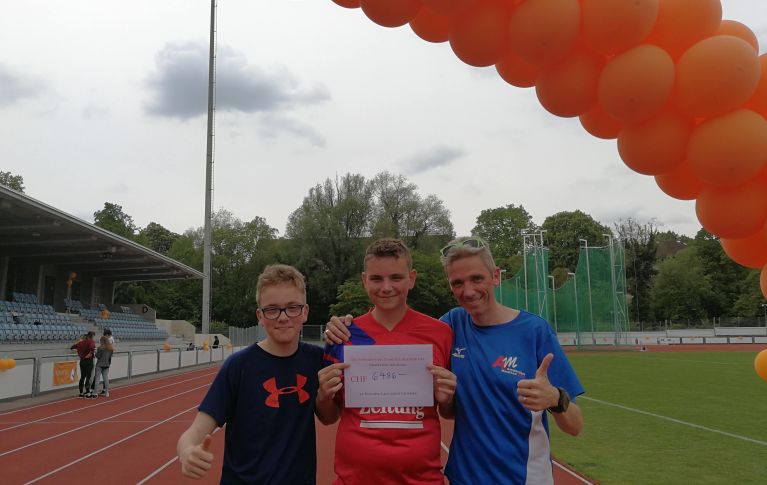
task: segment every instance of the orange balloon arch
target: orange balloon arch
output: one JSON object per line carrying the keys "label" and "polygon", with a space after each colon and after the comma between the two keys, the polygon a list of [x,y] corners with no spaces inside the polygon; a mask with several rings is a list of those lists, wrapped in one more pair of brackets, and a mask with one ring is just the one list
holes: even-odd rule
{"label": "orange balloon arch", "polygon": [[638,173],[653,176],[662,191],[673,198],[696,201],[696,214],[703,228],[720,238],[725,251],[733,261],[751,268],[761,268],[761,291],[767,297],[767,55],[759,56],[757,37],[744,23],[722,19],[721,0],[332,0],[344,8],[360,8],[371,21],[388,28],[409,25],[417,36],[432,43],[448,42],[458,59],[472,66],[494,66],[502,79],[516,87],[534,87],[542,107],[559,117],[577,117],[588,134],[605,139],[617,139],[618,153],[626,165]]}

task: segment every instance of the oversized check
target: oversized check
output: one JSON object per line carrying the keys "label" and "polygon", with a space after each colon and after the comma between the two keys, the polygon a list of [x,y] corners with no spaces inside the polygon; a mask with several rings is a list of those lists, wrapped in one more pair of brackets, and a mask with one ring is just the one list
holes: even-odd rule
{"label": "oversized check", "polygon": [[344,347],[344,362],[350,365],[344,372],[345,406],[350,407],[391,406],[430,406],[434,405],[433,386],[433,378],[427,367],[433,361],[431,344],[419,345],[350,345]]}

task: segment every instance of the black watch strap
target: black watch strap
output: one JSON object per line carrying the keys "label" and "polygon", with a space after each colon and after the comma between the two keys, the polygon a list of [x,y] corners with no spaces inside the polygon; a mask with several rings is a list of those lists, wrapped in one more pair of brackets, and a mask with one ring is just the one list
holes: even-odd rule
{"label": "black watch strap", "polygon": [[559,398],[557,406],[548,408],[551,413],[562,413],[566,412],[568,408],[570,403],[570,399],[569,395],[565,389],[561,387],[557,387],[559,394]]}

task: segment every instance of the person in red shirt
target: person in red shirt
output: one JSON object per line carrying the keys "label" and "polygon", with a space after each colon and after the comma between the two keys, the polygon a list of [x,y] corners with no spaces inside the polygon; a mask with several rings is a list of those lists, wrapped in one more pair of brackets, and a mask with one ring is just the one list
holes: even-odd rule
{"label": "person in red shirt", "polygon": [[91,384],[91,375],[93,370],[95,351],[96,347],[94,339],[95,335],[94,331],[89,331],[83,339],[70,347],[70,350],[76,350],[80,360],[79,363],[81,376],[78,385],[80,398],[92,398],[97,397],[92,393]]}
{"label": "person in red shirt", "polygon": [[328,345],[325,352],[327,360],[334,363],[319,372],[320,388],[317,399],[317,407],[320,420],[326,424],[341,420],[337,431],[334,469],[337,476],[334,485],[377,484],[381,485],[424,484],[444,484],[440,456],[441,431],[438,412],[447,417],[453,416],[452,399],[456,383],[455,376],[449,371],[450,351],[453,336],[450,327],[441,322],[407,307],[407,294],[415,285],[416,276],[409,250],[401,241],[394,239],[382,239],[373,243],[366,251],[362,281],[368,295],[374,306],[368,313],[355,319],[350,327],[351,339],[346,345],[379,345],[432,344],[434,363],[428,367],[434,377],[435,406],[427,407],[413,406],[348,408],[344,406],[342,372],[348,365],[343,362],[343,345]]}

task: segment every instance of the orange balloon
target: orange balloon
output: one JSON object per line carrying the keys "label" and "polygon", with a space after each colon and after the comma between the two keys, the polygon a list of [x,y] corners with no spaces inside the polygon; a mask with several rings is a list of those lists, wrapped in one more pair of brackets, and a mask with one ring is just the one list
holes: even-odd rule
{"label": "orange balloon", "polygon": [[742,23],[732,20],[722,20],[722,21],[715,35],[726,35],[738,37],[750,44],[754,48],[755,52],[759,53],[759,45],[757,37],[751,29]]}
{"label": "orange balloon", "polygon": [[597,102],[597,82],[604,63],[602,58],[582,50],[577,50],[561,62],[544,68],[536,81],[536,94],[543,107],[550,112],[560,117],[571,117],[578,116],[590,110]]}
{"label": "orange balloon", "polygon": [[504,58],[509,48],[508,31],[510,11],[508,7],[503,4],[493,2],[487,3],[482,2],[454,18],[452,23],[449,37],[450,45],[457,57],[467,64],[477,67],[484,67],[492,65]]}
{"label": "orange balloon", "polygon": [[437,14],[427,8],[423,8],[414,19],[410,21],[410,26],[414,33],[424,40],[435,43],[441,43],[448,40],[450,28],[450,17]]}
{"label": "orange balloon", "polygon": [[378,24],[385,27],[399,27],[411,21],[418,13],[422,7],[421,0],[360,0],[360,5],[362,10],[369,19]]}
{"label": "orange balloon", "polygon": [[[756,357],[754,362],[755,370],[758,376],[765,381],[767,381],[767,349],[758,353]],[[766,294],[765,290],[763,285],[763,292]],[[762,276],[766,273],[763,271]]]}
{"label": "orange balloon", "polygon": [[604,139],[615,139],[619,134],[623,126],[621,122],[604,111],[600,105],[596,104],[593,108],[579,117],[581,124],[587,132],[596,137]]}
{"label": "orange balloon", "polygon": [[756,89],[753,95],[747,102],[745,106],[746,107],[755,111],[767,118],[767,54],[764,54],[759,57],[760,67],[760,79]]}
{"label": "orange balloon", "polygon": [[521,57],[528,62],[534,64],[550,63],[561,60],[574,48],[576,39],[580,30],[580,13],[581,9],[578,0],[526,0],[512,13],[509,29],[512,49]]}
{"label": "orange balloon", "polygon": [[334,2],[335,3],[343,7],[351,9],[358,8],[360,7],[360,0],[333,0]]}
{"label": "orange balloon", "polygon": [[721,35],[708,38],[699,42],[687,50],[678,61],[676,83],[674,92],[675,102],[682,112],[697,117],[709,117],[724,113],[740,106],[748,100],[756,89],[760,75],[760,66],[757,54],[748,43],[737,37]]}
{"label": "orange balloon", "polygon": [[603,54],[613,54],[625,51],[639,44],[651,31],[657,18],[659,9],[659,0],[583,0],[582,5],[583,33],[588,46],[596,52]]}
{"label": "orange balloon", "polygon": [[672,59],[664,50],[656,46],[644,44],[616,56],[607,63],[600,76],[598,87],[598,101],[606,112],[624,123],[633,123],[648,119],[659,112],[668,99],[674,87],[675,67]]}
{"label": "orange balloon", "polygon": [[720,0],[662,0],[659,5],[658,15],[653,29],[645,42],[657,45],[665,50],[675,59],[679,58],[689,47],[701,40],[715,34],[721,22],[722,9]]}
{"label": "orange balloon", "polygon": [[763,228],[747,238],[735,239],[721,239],[720,241],[724,250],[728,257],[737,263],[748,268],[757,269],[767,265],[767,224]]}
{"label": "orange balloon", "polygon": [[696,127],[691,136],[688,148],[688,159],[693,170],[704,183],[714,186],[723,187],[742,185],[755,176],[767,165],[767,121],[760,115],[750,110],[742,109],[708,120]]}
{"label": "orange balloon", "polygon": [[696,214],[703,227],[709,232],[722,238],[731,239],[738,239],[750,237],[764,226],[767,216],[767,184],[763,177],[758,177],[744,185],[734,188],[721,188],[707,187],[702,190],[696,202]]}
{"label": "orange balloon", "polygon": [[760,287],[763,295],[767,300],[767,264],[764,268],[763,266],[760,276]]}
{"label": "orange balloon", "polygon": [[525,88],[534,86],[536,79],[540,73],[541,69],[540,65],[530,64],[511,50],[509,50],[506,56],[500,62],[496,63],[496,69],[499,74],[505,81],[514,86]]}
{"label": "orange balloon", "polygon": [[627,166],[636,172],[648,175],[662,174],[676,169],[684,161],[687,145],[693,126],[691,121],[675,112],[668,110],[645,122],[626,126],[620,133],[618,137],[618,150],[622,159]]}
{"label": "orange balloon", "polygon": [[461,13],[477,3],[478,0],[421,0],[422,4],[427,8],[438,15],[447,16],[452,16]]}
{"label": "orange balloon", "polygon": [[681,200],[693,200],[697,198],[704,185],[690,167],[688,161],[684,161],[673,170],[655,176],[656,183],[663,192],[672,197]]}

